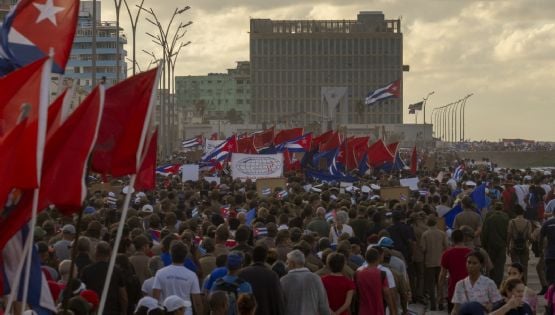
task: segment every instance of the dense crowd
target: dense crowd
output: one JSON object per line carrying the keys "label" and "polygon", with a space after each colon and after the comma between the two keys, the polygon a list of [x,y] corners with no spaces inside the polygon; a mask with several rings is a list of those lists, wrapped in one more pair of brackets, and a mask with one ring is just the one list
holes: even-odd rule
{"label": "dense crowd", "polygon": [[[451,176],[456,165],[440,170],[419,174],[418,189],[402,200],[382,200],[380,188],[398,185],[403,173],[380,173],[364,177],[352,187],[340,187],[339,183],[317,183],[306,179],[300,171],[287,174],[287,186],[267,196],[259,196],[254,182],[234,180],[224,174],[219,182],[193,181],[182,182],[178,175],[158,178],[158,189],[151,192],[134,192],[109,288],[104,314],[401,314],[408,314],[410,303],[422,303],[429,310],[447,310],[452,314],[535,314],[538,309],[538,294],[545,295],[550,307],[555,291],[555,207],[554,174],[529,170],[489,169],[473,170],[470,166],[458,182]],[[92,189],[92,185],[82,217],[62,217],[52,208],[39,214],[35,236],[35,241],[52,295],[60,306],[60,313],[85,315],[96,314],[105,279],[125,195],[121,190]],[[541,292],[536,292],[527,286],[528,262],[531,255],[539,257],[537,272],[542,285]],[[473,189],[487,181],[486,205],[479,210],[471,197]],[[445,218],[456,203],[464,209],[455,218],[450,227]],[[126,184],[113,181],[112,188]],[[76,253],[72,266],[72,252]]]}

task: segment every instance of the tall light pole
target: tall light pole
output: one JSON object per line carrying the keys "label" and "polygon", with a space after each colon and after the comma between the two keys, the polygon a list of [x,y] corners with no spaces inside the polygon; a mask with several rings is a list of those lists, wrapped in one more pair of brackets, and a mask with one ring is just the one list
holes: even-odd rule
{"label": "tall light pole", "polygon": [[92,68],[92,87],[94,88],[96,85],[96,70],[97,72],[96,65],[96,61],[97,57],[96,52],[97,34],[97,30],[96,19],[97,13],[96,6],[97,0],[93,0],[92,17],[92,48],[91,52],[92,54],[91,58]]}
{"label": "tall light pole", "polygon": [[[123,0],[129,15],[132,31],[132,49],[133,71],[133,75],[137,74],[136,73],[136,65],[138,68],[138,65],[136,61],[136,31],[139,17],[140,13],[142,10],[144,2],[144,0],[141,0],[141,4],[137,6],[138,10],[135,16],[135,18],[133,18],[131,11],[127,2],[127,0]],[[138,71],[141,71],[140,67]]]}
{"label": "tall light pole", "polygon": [[[176,16],[191,8],[187,6],[180,9],[176,8],[173,13],[165,30],[164,29],[157,16],[152,8],[148,9],[142,8],[141,9],[148,13],[152,18],[144,18],[158,29],[159,35],[154,35],[147,32],[147,34],[154,40],[152,41],[162,48],[163,56],[162,60],[165,65],[167,65],[163,70],[161,83],[162,85],[160,96],[160,109],[161,117],[160,121],[165,123],[160,125],[162,153],[167,156],[170,155],[174,144],[171,138],[172,136],[172,126],[170,126],[171,112],[171,85],[171,57],[175,48],[175,44],[180,38],[184,36],[184,32],[180,34],[180,30],[193,23],[189,22],[185,24],[181,23],[175,31],[171,44],[167,42],[171,26]],[[167,80],[167,89],[166,86],[166,78]]]}
{"label": "tall light pole", "polygon": [[473,93],[469,93],[463,100],[463,102],[461,106],[461,141],[464,141],[465,137],[465,109],[467,100],[473,95]]}
{"label": "tall light pole", "polygon": [[430,91],[432,92],[429,92],[425,98],[423,98],[424,103],[423,104],[423,108],[424,122],[424,126],[426,123],[426,105],[429,98],[429,97],[435,93],[435,91]]}

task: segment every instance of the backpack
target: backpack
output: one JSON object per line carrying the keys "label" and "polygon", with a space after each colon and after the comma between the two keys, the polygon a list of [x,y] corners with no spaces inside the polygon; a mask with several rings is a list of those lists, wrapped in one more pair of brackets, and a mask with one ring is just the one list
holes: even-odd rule
{"label": "backpack", "polygon": [[519,231],[516,229],[516,225],[514,221],[510,221],[512,222],[513,229],[515,233],[513,236],[512,243],[512,250],[518,255],[525,253],[528,248],[527,240],[526,235],[528,231],[528,223],[527,221],[526,226],[523,231]]}
{"label": "backpack", "polygon": [[222,278],[217,279],[212,287],[212,291],[221,291],[225,292],[228,298],[228,303],[229,307],[228,310],[228,315],[233,315],[237,314],[237,301],[239,293],[239,289],[240,285],[246,281],[240,278],[236,278],[233,282],[227,282]]}

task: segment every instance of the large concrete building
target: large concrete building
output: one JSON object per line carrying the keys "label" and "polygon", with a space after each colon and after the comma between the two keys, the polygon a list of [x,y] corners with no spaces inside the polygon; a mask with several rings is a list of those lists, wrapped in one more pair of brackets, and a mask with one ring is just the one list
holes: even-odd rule
{"label": "large concrete building", "polygon": [[[203,118],[200,120],[219,119],[226,119],[246,122],[250,111],[250,79],[249,62],[245,61],[240,61],[235,69],[228,69],[228,73],[211,73],[205,76],[179,76],[175,78],[176,90],[176,98],[178,106],[184,107],[191,112]],[[235,113],[235,117],[229,117],[232,109]]]}
{"label": "large concrete building", "polygon": [[[120,80],[126,79],[127,67],[125,60],[127,53],[123,46],[127,43],[125,36],[122,35],[122,28],[117,33],[116,22],[106,21],[101,21],[101,2],[97,0],[96,17],[96,74],[97,84],[104,80],[106,85],[110,86],[116,83],[118,68],[118,59],[119,63]],[[81,1],[77,31],[72,48],[70,58],[66,67],[65,77],[78,81],[79,86],[86,90],[90,90],[93,84],[93,64],[92,60],[93,52],[93,41],[92,37],[93,31],[93,12],[93,1]],[[119,34],[119,57],[118,57],[116,45],[116,38]]]}
{"label": "large concrete building", "polygon": [[251,122],[263,124],[286,124],[295,126],[305,126],[317,123],[324,129],[346,124],[401,124],[403,115],[402,85],[400,98],[382,101],[372,106],[364,106],[364,100],[369,91],[382,87],[393,81],[402,79],[403,69],[403,37],[401,31],[400,20],[385,20],[383,12],[360,12],[356,20],[291,20],[279,21],[267,19],[250,19],[250,46],[252,105]]}

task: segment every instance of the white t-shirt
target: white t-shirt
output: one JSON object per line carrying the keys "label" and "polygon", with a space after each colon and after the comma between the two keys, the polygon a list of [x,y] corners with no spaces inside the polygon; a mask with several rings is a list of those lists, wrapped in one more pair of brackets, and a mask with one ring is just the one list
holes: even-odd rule
{"label": "white t-shirt", "polygon": [[157,272],[154,278],[154,283],[152,289],[160,289],[161,291],[160,301],[164,301],[165,298],[172,295],[176,295],[187,301],[191,301],[191,294],[200,294],[200,290],[197,275],[183,266],[169,265],[157,271]]}

